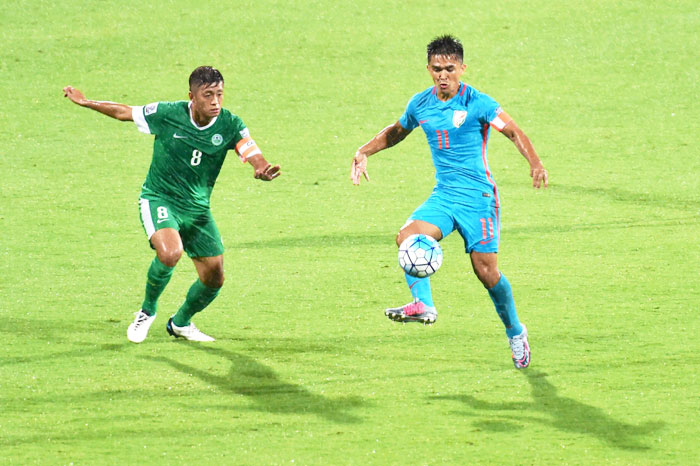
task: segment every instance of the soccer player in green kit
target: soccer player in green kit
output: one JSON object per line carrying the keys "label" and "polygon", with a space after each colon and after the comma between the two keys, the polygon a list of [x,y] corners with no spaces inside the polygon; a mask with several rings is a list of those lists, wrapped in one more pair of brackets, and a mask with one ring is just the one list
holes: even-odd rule
{"label": "soccer player in green kit", "polygon": [[215,341],[201,331],[191,322],[193,315],[202,310],[214,300],[224,282],[223,259],[223,246],[219,232],[210,211],[210,195],[227,153],[231,149],[235,150],[242,161],[252,164],[255,179],[270,181],[281,174],[279,165],[273,166],[266,161],[241,119],[222,107],[224,79],[219,71],[211,67],[203,66],[195,69],[189,77],[189,101],[151,103],[145,106],[132,106],[111,102],[87,100],[81,91],[70,86],[64,88],[64,95],[78,105],[89,108],[121,121],[133,121],[141,132],[155,135],[152,162],[139,199],[141,219],[151,245],[156,253],[148,271],[145,298],[141,307],[127,331],[128,340],[138,344],[145,339],[156,315],[158,299],[169,281],[175,266],[184,251],[192,258],[198,277],[187,293],[185,302],[167,322],[166,329],[170,335],[194,341]]}

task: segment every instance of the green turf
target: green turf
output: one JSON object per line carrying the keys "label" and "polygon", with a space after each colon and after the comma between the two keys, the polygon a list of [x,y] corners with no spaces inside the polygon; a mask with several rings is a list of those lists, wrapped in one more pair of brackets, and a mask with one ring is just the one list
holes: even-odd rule
{"label": "green turf", "polygon": [[[0,4],[0,197],[0,464],[698,464],[700,249],[699,66],[700,9],[694,1],[484,2],[281,2],[51,2],[30,0]],[[432,283],[440,317],[433,327],[395,325],[383,317],[382,308],[409,300],[396,260],[392,236],[432,187],[432,170],[424,137],[418,131],[399,146],[370,159],[371,183],[356,188],[349,183],[350,160],[357,147],[399,117],[410,96],[430,85],[423,49],[432,36],[446,32],[455,33],[466,42],[467,81],[496,98],[529,135],[550,172],[551,188],[537,193],[530,186],[525,162],[506,138],[493,133],[489,157],[504,204],[500,264],[513,286],[521,317],[530,329],[534,363],[526,372],[513,369],[504,333],[486,293],[474,277],[457,235],[444,240],[445,264]],[[71,83],[93,98],[135,104],[186,98],[186,77],[197,64],[217,65],[226,77],[226,107],[241,115],[269,160],[283,165],[282,178],[261,184],[232,156],[224,166],[211,203],[225,242],[227,282],[218,299],[195,322],[219,341],[208,345],[173,342],[164,331],[166,317],[178,307],[195,275],[190,261],[182,260],[161,300],[158,319],[143,345],[127,343],[125,331],[140,303],[151,254],[138,219],[136,200],[150,160],[151,139],[134,128],[72,105],[62,97],[61,87]]]}

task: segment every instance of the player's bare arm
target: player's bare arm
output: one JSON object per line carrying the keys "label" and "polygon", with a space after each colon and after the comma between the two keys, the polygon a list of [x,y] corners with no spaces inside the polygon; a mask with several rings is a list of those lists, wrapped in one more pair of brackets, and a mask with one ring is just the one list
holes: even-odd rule
{"label": "player's bare arm", "polygon": [[64,96],[68,98],[73,102],[83,107],[89,108],[121,121],[133,121],[132,116],[132,107],[124,104],[106,101],[98,101],[86,99],[83,93],[79,90],[71,86],[67,86],[63,88]]}
{"label": "player's bare arm", "polygon": [[530,175],[532,178],[533,187],[539,189],[543,184],[545,188],[548,186],[548,174],[536,152],[530,140],[527,136],[512,119],[506,125],[501,132],[512,141],[518,150],[525,158],[528,162],[530,166]]}
{"label": "player's bare arm", "polygon": [[386,127],[382,130],[372,139],[358,149],[353,159],[351,169],[351,179],[354,185],[359,185],[362,175],[368,182],[370,178],[367,171],[367,157],[375,153],[395,145],[405,139],[411,131],[403,128],[398,121],[393,124]]}
{"label": "player's bare arm", "polygon": [[254,170],[254,178],[264,181],[270,181],[277,177],[281,174],[279,165],[272,165],[266,161],[262,154],[258,154],[246,159],[250,163]]}

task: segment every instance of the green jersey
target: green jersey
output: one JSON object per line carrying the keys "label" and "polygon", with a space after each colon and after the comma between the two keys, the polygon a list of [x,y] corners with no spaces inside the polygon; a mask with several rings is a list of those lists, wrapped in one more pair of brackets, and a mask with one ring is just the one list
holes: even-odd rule
{"label": "green jersey", "polygon": [[183,208],[208,209],[212,190],[228,151],[234,149],[239,141],[249,137],[248,130],[240,118],[225,109],[207,125],[202,127],[198,126],[191,117],[190,102],[186,101],[153,103],[143,106],[132,107],[132,118],[141,132],[155,135],[152,161],[145,181],[142,188],[141,197],[159,196],[171,199]]}

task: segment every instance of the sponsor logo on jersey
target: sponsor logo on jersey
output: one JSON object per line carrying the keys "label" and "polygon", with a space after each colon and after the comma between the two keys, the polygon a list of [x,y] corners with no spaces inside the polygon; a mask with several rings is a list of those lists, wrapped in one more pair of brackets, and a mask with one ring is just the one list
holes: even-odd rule
{"label": "sponsor logo on jersey", "polygon": [[176,133],[174,133],[173,136],[173,138],[179,139],[183,139],[188,137],[186,136],[180,135]]}
{"label": "sponsor logo on jersey", "polygon": [[467,111],[465,110],[456,110],[453,112],[453,116],[452,120],[453,124],[456,128],[458,128],[465,122],[467,115]]}
{"label": "sponsor logo on jersey", "polygon": [[222,145],[223,139],[222,135],[218,134],[213,135],[211,139],[212,144],[216,146]]}
{"label": "sponsor logo on jersey", "polygon": [[157,112],[158,103],[156,102],[157,103],[152,103],[145,106],[144,109],[144,115],[147,116],[149,115]]}

